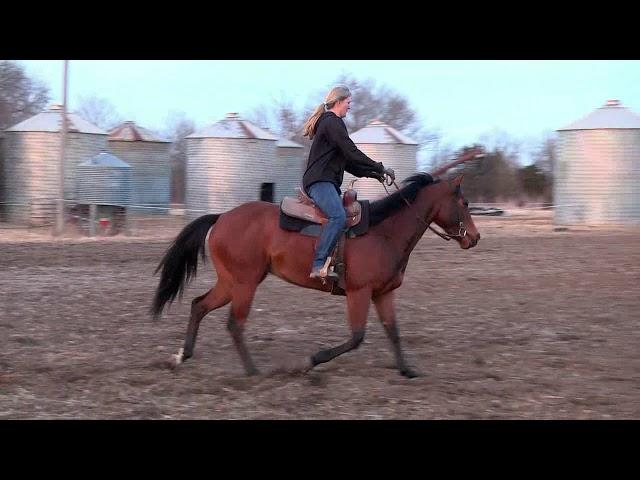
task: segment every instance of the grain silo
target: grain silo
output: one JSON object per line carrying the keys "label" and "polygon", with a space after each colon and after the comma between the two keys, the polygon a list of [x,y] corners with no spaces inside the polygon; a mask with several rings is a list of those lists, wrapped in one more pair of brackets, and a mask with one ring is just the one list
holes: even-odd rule
{"label": "grain silo", "polygon": [[[59,172],[62,120],[62,106],[53,104],[49,109],[5,130],[4,148],[5,154],[4,163],[6,215],[8,221],[20,224],[34,226],[53,224],[56,208],[56,200],[59,196]],[[107,133],[74,113],[67,113],[67,127],[66,152],[64,166],[64,200],[75,200],[76,168],[78,164],[106,149],[107,145]]]}
{"label": "grain silo", "polygon": [[95,223],[96,219],[108,220],[111,232],[116,233],[124,229],[125,221],[128,207],[131,203],[132,193],[132,167],[117,157],[107,152],[103,152],[77,165],[76,190],[76,204],[73,210],[82,218]]}
{"label": "grain silo", "polygon": [[6,193],[6,186],[4,168],[4,147],[3,143],[4,135],[2,131],[0,131],[0,221],[6,221],[5,212],[6,205],[5,207],[6,199],[5,201]]}
{"label": "grain silo", "polygon": [[189,217],[199,216],[205,213],[222,213],[246,202],[260,199],[273,201],[274,166],[276,157],[276,136],[239,117],[238,113],[228,113],[226,118],[186,137],[187,155],[186,180],[186,205]]}
{"label": "grain silo", "polygon": [[132,121],[127,121],[109,131],[108,142],[109,150],[132,167],[132,196],[131,201],[133,206],[156,207],[158,208],[141,208],[132,210],[148,213],[160,213],[167,214],[170,202],[171,180],[170,142],[162,139],[148,130],[137,125]]}
{"label": "grain silo", "polygon": [[[378,120],[374,120],[365,127],[353,133],[349,136],[359,149],[373,160],[378,162],[382,162],[386,168],[392,168],[396,175],[396,181],[400,187],[400,181],[415,173],[417,169],[417,157],[418,143],[390,126]],[[354,187],[358,191],[358,199],[368,199],[373,200],[387,195],[383,185],[377,180],[363,177],[358,179]],[[342,188],[343,191],[347,189],[351,180],[358,178],[345,172]],[[392,186],[387,187],[391,193],[397,190]]]}
{"label": "grain silo", "polygon": [[286,139],[282,139],[276,142],[277,150],[276,162],[274,170],[276,173],[275,180],[275,188],[274,203],[280,203],[285,196],[298,196],[294,188],[302,186],[302,178],[306,165],[306,159],[303,157],[304,153],[304,147],[297,143]]}
{"label": "grain silo", "polygon": [[558,156],[554,171],[554,184],[555,224],[585,224],[638,223],[640,219],[640,116],[622,106],[618,100],[608,100],[606,104],[578,121],[558,130]]}
{"label": "grain silo", "polygon": [[78,204],[112,205],[125,206],[130,205],[132,196],[132,167],[121,159],[107,152],[102,152],[81,163],[77,167],[76,190],[76,200]]}

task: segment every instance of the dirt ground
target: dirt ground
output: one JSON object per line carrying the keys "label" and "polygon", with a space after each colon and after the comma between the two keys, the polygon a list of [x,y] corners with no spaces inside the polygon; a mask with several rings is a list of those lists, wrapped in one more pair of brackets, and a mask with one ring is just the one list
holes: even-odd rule
{"label": "dirt ground", "polygon": [[397,373],[388,341],[372,307],[365,341],[359,348],[305,374],[287,373],[286,367],[303,361],[319,349],[337,345],[348,338],[344,298],[302,289],[271,276],[259,287],[246,333],[247,344],[262,374],[246,378],[226,328],[227,306],[203,319],[194,357],[173,371],[166,367],[167,360],[182,346],[191,298],[212,287],[215,275],[207,263],[180,303],[175,303],[157,324],[146,314],[158,279],[151,274],[177,229],[155,224],[131,237],[51,239],[47,234],[0,228],[0,419],[623,419],[640,419],[640,228],[572,228],[556,232],[548,212],[513,214],[503,217],[474,217],[483,238],[475,249],[464,251],[428,232],[413,253],[397,301],[400,333],[409,362],[424,375],[410,381]]}

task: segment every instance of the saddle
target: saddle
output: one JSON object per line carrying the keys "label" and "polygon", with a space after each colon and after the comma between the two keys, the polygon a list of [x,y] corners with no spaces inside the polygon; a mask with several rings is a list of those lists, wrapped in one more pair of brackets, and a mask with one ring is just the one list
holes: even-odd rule
{"label": "saddle", "polygon": [[[345,295],[345,280],[346,266],[344,262],[344,250],[346,238],[353,238],[367,233],[369,225],[369,200],[357,201],[357,194],[352,182],[349,188],[343,195],[343,204],[346,216],[346,224],[344,233],[340,236],[334,251],[328,259],[325,269],[332,267],[339,277],[336,281],[328,280],[331,284],[331,294],[336,295]],[[301,187],[295,189],[297,197],[284,197],[280,205],[280,227],[286,230],[298,232],[302,234],[315,237],[319,236],[324,226],[328,221],[326,216]]]}
{"label": "saddle", "polygon": [[[298,187],[295,189],[298,197],[284,197],[281,204],[281,211],[286,215],[322,225],[326,224],[329,220],[326,216],[310,197],[306,194],[302,188]],[[357,199],[357,192],[351,188],[346,191],[343,196],[343,204],[346,216],[346,227],[347,229],[359,224],[362,218],[362,205]]]}

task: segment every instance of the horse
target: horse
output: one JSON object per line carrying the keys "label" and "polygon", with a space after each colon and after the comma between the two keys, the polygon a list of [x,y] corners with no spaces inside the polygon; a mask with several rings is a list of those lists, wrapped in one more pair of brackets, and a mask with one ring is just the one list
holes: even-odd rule
{"label": "horse", "polygon": [[[175,366],[192,357],[200,324],[205,315],[230,303],[227,326],[247,376],[259,373],[244,342],[244,332],[256,289],[269,273],[300,287],[330,292],[331,286],[309,276],[317,238],[279,228],[279,205],[261,201],[250,201],[221,214],[206,214],[192,221],[180,232],[167,250],[154,273],[162,270],[150,312],[157,321],[166,304],[170,305],[197,273],[199,254],[205,262],[205,242],[208,235],[208,252],[217,275],[217,282],[209,291],[193,299],[183,348],[175,356]],[[332,348],[322,349],[308,359],[304,372],[359,347],[364,338],[370,303],[374,303],[378,316],[391,343],[399,373],[409,379],[419,374],[405,362],[395,313],[394,292],[402,283],[411,252],[429,227],[446,240],[455,239],[463,250],[476,246],[481,236],[472,219],[461,188],[462,174],[453,179],[442,179],[437,177],[453,165],[483,155],[475,149],[433,174],[419,172],[404,180],[394,193],[370,204],[370,227],[365,235],[347,239],[344,245],[345,291],[351,337],[344,343]],[[438,225],[445,233],[433,229],[432,223]]]}

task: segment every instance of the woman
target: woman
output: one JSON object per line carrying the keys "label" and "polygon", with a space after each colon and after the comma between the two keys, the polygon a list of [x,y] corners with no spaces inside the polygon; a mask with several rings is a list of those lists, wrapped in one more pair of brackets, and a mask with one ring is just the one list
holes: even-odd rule
{"label": "woman", "polygon": [[[357,177],[369,177],[384,181],[385,174],[395,180],[395,175],[392,169],[385,169],[382,163],[374,161],[358,149],[350,138],[343,120],[350,108],[351,94],[346,86],[336,86],[327,95],[325,100],[305,123],[303,133],[313,140],[310,151],[306,170],[303,176],[303,188],[328,218],[328,222],[325,226],[318,240],[310,278],[322,278],[321,271],[327,258],[334,248],[346,224],[345,212],[340,197],[344,170]],[[333,271],[327,276],[338,277]]]}

